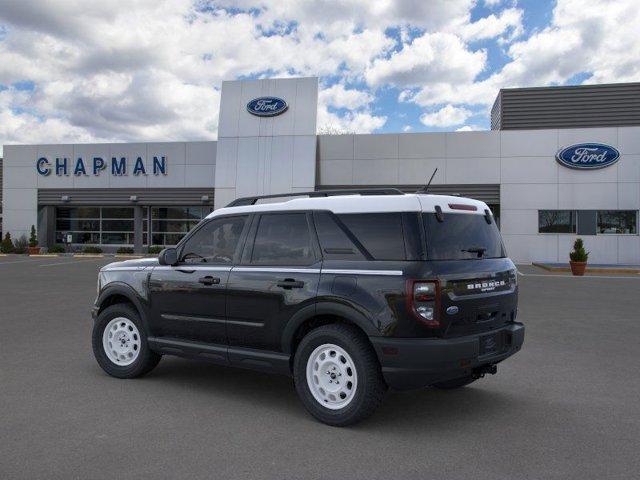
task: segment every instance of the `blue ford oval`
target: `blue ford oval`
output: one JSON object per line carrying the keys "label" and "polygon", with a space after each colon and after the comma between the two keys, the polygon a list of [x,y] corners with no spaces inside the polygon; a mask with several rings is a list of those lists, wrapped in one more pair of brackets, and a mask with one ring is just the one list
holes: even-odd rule
{"label": "blue ford oval", "polygon": [[247,105],[248,112],[254,115],[266,117],[271,116],[276,116],[281,114],[287,110],[288,106],[285,100],[277,97],[260,97],[250,101]]}
{"label": "blue ford oval", "polygon": [[558,162],[567,167],[577,169],[600,169],[611,165],[615,163],[619,160],[620,154],[616,148],[605,144],[595,143],[582,143],[563,148],[557,153],[556,158]]}

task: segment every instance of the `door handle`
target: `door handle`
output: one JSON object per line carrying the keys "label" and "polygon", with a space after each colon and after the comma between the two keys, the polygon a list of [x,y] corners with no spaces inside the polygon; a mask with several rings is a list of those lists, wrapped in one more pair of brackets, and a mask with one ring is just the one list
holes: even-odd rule
{"label": "door handle", "polygon": [[277,282],[277,286],[286,289],[299,288],[303,288],[304,284],[304,282],[302,281],[298,281],[294,279],[285,279]]}
{"label": "door handle", "polygon": [[220,282],[220,278],[216,277],[209,276],[205,276],[198,279],[198,282],[208,286],[221,283]]}

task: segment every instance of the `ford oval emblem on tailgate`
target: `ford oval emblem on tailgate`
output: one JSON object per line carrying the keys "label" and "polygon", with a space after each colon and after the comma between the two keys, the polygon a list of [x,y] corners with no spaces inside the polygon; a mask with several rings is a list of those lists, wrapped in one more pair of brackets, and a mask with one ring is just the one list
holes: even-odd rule
{"label": "ford oval emblem on tailgate", "polygon": [[458,313],[459,312],[459,308],[458,307],[454,305],[455,306],[451,306],[446,309],[447,314],[452,315],[454,315]]}

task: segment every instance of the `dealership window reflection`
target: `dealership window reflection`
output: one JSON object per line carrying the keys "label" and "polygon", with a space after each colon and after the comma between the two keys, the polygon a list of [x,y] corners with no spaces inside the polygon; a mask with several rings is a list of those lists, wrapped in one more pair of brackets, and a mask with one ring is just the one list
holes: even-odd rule
{"label": "dealership window reflection", "polygon": [[637,211],[625,210],[602,210],[597,212],[597,230],[598,234],[637,234]]}
{"label": "dealership window reflection", "polygon": [[[152,244],[161,246],[174,245],[178,243],[185,235],[207,215],[212,211],[212,207],[208,206],[167,206],[165,207],[151,207],[151,228],[150,232]],[[145,221],[145,244],[147,243],[146,239],[147,225]]]}
{"label": "dealership window reflection", "polygon": [[572,210],[540,210],[538,213],[539,233],[576,233],[576,212]]}

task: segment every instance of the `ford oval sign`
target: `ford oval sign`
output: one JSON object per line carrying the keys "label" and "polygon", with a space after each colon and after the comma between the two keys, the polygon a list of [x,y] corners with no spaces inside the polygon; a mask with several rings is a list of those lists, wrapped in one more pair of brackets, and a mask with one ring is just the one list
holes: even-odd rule
{"label": "ford oval sign", "polygon": [[567,167],[577,169],[584,169],[588,170],[604,168],[617,162],[620,156],[619,151],[615,148],[608,145],[597,143],[584,143],[570,146],[564,148],[557,153],[556,158],[558,162]]}
{"label": "ford oval sign", "polygon": [[247,109],[249,113],[258,116],[267,117],[280,115],[287,110],[288,106],[286,102],[282,99],[277,97],[262,97],[251,100],[247,105]]}

